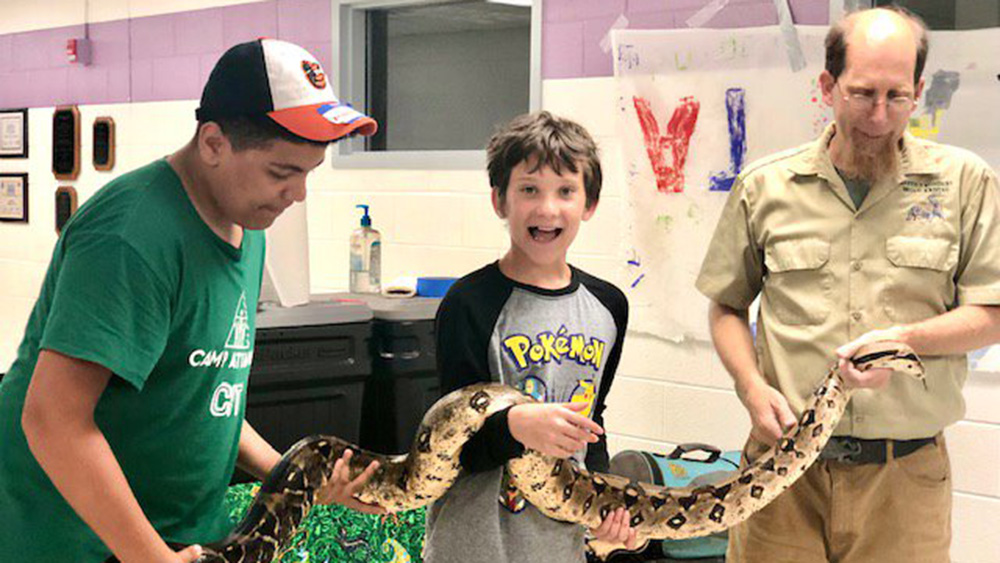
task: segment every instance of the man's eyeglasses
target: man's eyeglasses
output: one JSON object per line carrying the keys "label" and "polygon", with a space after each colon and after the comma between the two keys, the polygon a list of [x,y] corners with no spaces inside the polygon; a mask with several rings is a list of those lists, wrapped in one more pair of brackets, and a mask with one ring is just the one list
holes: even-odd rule
{"label": "man's eyeglasses", "polygon": [[[882,100],[881,96],[872,91],[846,92],[841,88],[842,97],[852,110],[859,113],[867,113],[872,111]],[[885,101],[887,113],[898,115],[907,113],[915,107],[916,102],[912,94],[904,93],[890,93],[885,96]],[[835,85],[839,87],[839,82]]]}

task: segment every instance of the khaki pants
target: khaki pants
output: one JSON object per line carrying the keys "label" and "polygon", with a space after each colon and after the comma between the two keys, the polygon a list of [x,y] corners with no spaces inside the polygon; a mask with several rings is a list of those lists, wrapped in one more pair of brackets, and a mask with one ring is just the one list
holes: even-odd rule
{"label": "khaki pants", "polygon": [[[885,464],[852,465],[833,461],[817,461],[795,484],[753,517],[730,530],[726,563],[948,563],[950,559],[952,493],[949,460],[943,438],[940,434],[936,444],[926,446],[900,459],[891,459]],[[744,465],[767,451],[767,447],[751,439],[744,450]]]}

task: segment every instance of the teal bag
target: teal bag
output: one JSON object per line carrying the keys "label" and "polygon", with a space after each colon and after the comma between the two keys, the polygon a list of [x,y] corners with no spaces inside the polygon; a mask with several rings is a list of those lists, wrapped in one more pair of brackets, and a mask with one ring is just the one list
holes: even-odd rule
{"label": "teal bag", "polygon": [[[668,455],[636,450],[624,450],[615,455],[610,462],[610,472],[634,480],[669,487],[697,486],[717,483],[738,471],[741,451],[723,451],[713,446],[700,443],[686,443],[678,446]],[[659,543],[663,555],[673,559],[694,559],[725,556],[729,536],[725,531],[710,536],[680,540],[658,540],[650,543]]]}

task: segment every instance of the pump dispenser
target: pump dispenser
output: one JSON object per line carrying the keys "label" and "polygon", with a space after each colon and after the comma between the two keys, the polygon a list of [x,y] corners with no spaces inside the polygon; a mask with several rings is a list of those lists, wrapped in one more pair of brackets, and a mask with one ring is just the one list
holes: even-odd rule
{"label": "pump dispenser", "polygon": [[358,204],[355,208],[361,208],[365,211],[360,221],[360,227],[352,232],[350,243],[350,293],[380,293],[380,269],[381,241],[380,233],[371,226],[371,219],[369,215],[369,206],[365,204]]}

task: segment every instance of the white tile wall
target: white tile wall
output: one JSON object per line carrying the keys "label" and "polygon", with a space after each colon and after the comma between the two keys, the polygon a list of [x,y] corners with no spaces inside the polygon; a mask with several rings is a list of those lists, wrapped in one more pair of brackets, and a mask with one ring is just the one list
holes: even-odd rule
{"label": "white tile wall", "polygon": [[1000,497],[1000,433],[995,425],[963,421],[948,428],[946,432],[946,439],[952,464],[955,490],[969,493],[994,497]]}
{"label": "white tile wall", "polygon": [[605,425],[609,434],[655,441],[666,441],[668,433],[667,420],[668,386],[656,381],[628,377],[621,372],[612,385],[607,401],[607,409],[604,415]]}
{"label": "white tile wall", "polygon": [[154,1],[144,0],[128,0],[130,15],[133,18],[204,9],[208,8],[255,3],[261,0],[159,0]]}
{"label": "white tile wall", "polygon": [[963,390],[967,408],[966,419],[1000,425],[1000,381],[1000,374],[984,372],[971,372]]}
{"label": "white tile wall", "polygon": [[35,2],[16,0],[18,1],[4,1],[3,6],[3,16],[0,20],[0,34],[12,33],[80,24],[85,21],[85,0],[50,0],[47,4],[45,10],[41,10]]}
{"label": "white tile wall", "polygon": [[1000,498],[957,493],[954,495],[953,518],[953,543],[951,555],[954,563],[996,563],[1000,558],[1000,535],[997,531],[1000,520]]}

